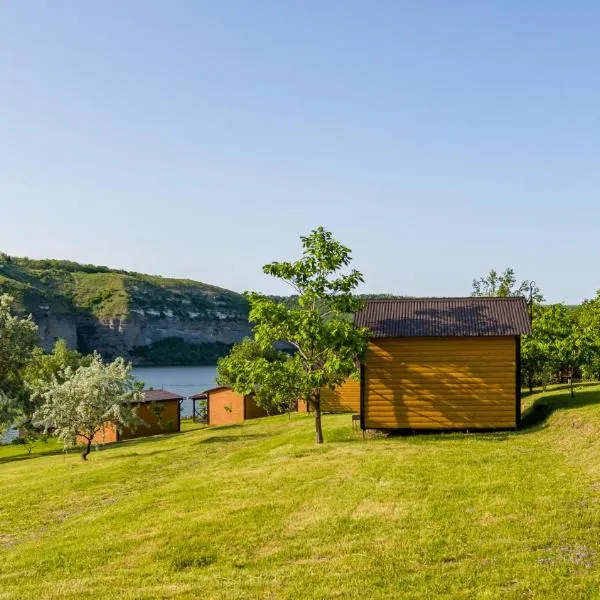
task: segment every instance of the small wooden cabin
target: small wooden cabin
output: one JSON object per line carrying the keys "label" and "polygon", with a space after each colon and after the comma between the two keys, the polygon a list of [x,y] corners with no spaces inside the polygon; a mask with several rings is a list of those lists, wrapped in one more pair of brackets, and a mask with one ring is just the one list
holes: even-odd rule
{"label": "small wooden cabin", "polygon": [[367,302],[363,310],[355,315],[355,324],[360,327],[368,327],[372,334],[361,370],[361,425],[362,429],[421,430],[477,430],[516,429],[520,422],[520,336],[532,332],[526,302],[523,298],[445,298],[383,300]]}
{"label": "small wooden cabin", "polygon": [[[94,441],[101,444],[155,435],[180,431],[181,426],[180,403],[184,398],[177,394],[164,390],[144,390],[142,399],[134,403],[138,416],[145,422],[134,429],[126,428],[120,431],[113,423],[106,423],[103,429],[96,434]],[[78,439],[78,443],[85,443],[84,439]]]}
{"label": "small wooden cabin", "polygon": [[190,397],[192,399],[197,399],[206,400],[207,406],[207,425],[225,425],[243,422],[245,420],[268,416],[267,412],[256,404],[252,395],[243,396],[233,391],[230,387],[224,386],[220,386],[205,391]]}

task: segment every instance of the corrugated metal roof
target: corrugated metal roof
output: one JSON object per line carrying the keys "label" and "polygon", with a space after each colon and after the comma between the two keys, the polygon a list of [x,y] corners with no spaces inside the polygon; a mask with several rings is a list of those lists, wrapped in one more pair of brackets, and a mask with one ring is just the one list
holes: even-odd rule
{"label": "corrugated metal roof", "polygon": [[188,399],[194,399],[199,400],[206,399],[210,393],[226,389],[232,389],[228,386],[215,386],[217,387],[210,388],[201,392],[198,393],[188,397],[190,398]]}
{"label": "corrugated metal roof", "polygon": [[355,324],[359,327],[369,327],[374,338],[395,337],[438,337],[487,336],[514,336],[532,333],[526,300],[521,297],[505,298],[469,297],[467,298],[422,298],[367,301],[363,310],[355,314]]}
{"label": "corrugated metal roof", "polygon": [[143,396],[140,402],[168,401],[166,400],[182,400],[185,398],[178,394],[171,392],[167,390],[143,390]]}

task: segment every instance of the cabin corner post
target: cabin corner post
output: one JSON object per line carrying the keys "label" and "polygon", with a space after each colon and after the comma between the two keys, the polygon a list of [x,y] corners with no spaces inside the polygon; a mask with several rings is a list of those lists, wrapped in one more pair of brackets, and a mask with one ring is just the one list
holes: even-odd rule
{"label": "cabin corner post", "polygon": [[521,378],[521,337],[517,335],[515,339],[516,355],[516,388],[515,392],[516,394],[515,417],[516,417],[515,421],[516,429],[521,429],[521,389],[522,385]]}
{"label": "cabin corner post", "polygon": [[365,424],[365,366],[364,361],[361,361],[360,366],[360,426],[363,431],[366,429]]}

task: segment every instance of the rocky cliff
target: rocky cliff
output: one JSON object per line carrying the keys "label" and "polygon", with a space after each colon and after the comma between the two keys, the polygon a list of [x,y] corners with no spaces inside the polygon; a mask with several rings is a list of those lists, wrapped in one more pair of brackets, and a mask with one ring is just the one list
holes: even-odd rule
{"label": "rocky cliff", "polygon": [[[199,352],[211,358],[223,353],[227,346],[239,341],[250,332],[247,316],[248,308],[244,297],[231,291],[194,281],[171,279],[63,261],[47,260],[37,261],[0,255],[0,293],[10,293],[15,299],[17,308],[24,313],[31,313],[39,327],[41,344],[49,349],[57,339],[63,338],[72,346],[84,351],[98,351],[108,359],[120,355],[153,363],[151,349],[166,340],[180,340],[193,348],[215,345],[216,351]],[[169,362],[163,351],[162,364]]]}

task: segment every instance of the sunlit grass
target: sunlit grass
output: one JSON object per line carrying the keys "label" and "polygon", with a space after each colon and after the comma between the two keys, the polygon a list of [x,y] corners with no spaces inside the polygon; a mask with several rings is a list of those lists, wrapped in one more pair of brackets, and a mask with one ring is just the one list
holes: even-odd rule
{"label": "sunlit grass", "polygon": [[24,460],[0,448],[0,598],[136,598],[595,598],[599,588],[600,387],[582,389],[571,402],[565,389],[531,397],[526,403],[548,406],[525,414],[528,429],[518,433],[433,435],[366,439],[353,432],[350,415],[328,416],[323,419],[327,443],[321,447],[313,445],[313,424],[310,415],[279,416],[221,428],[188,427],[184,433],[121,443],[95,451],[86,464],[75,454],[47,454]]}

